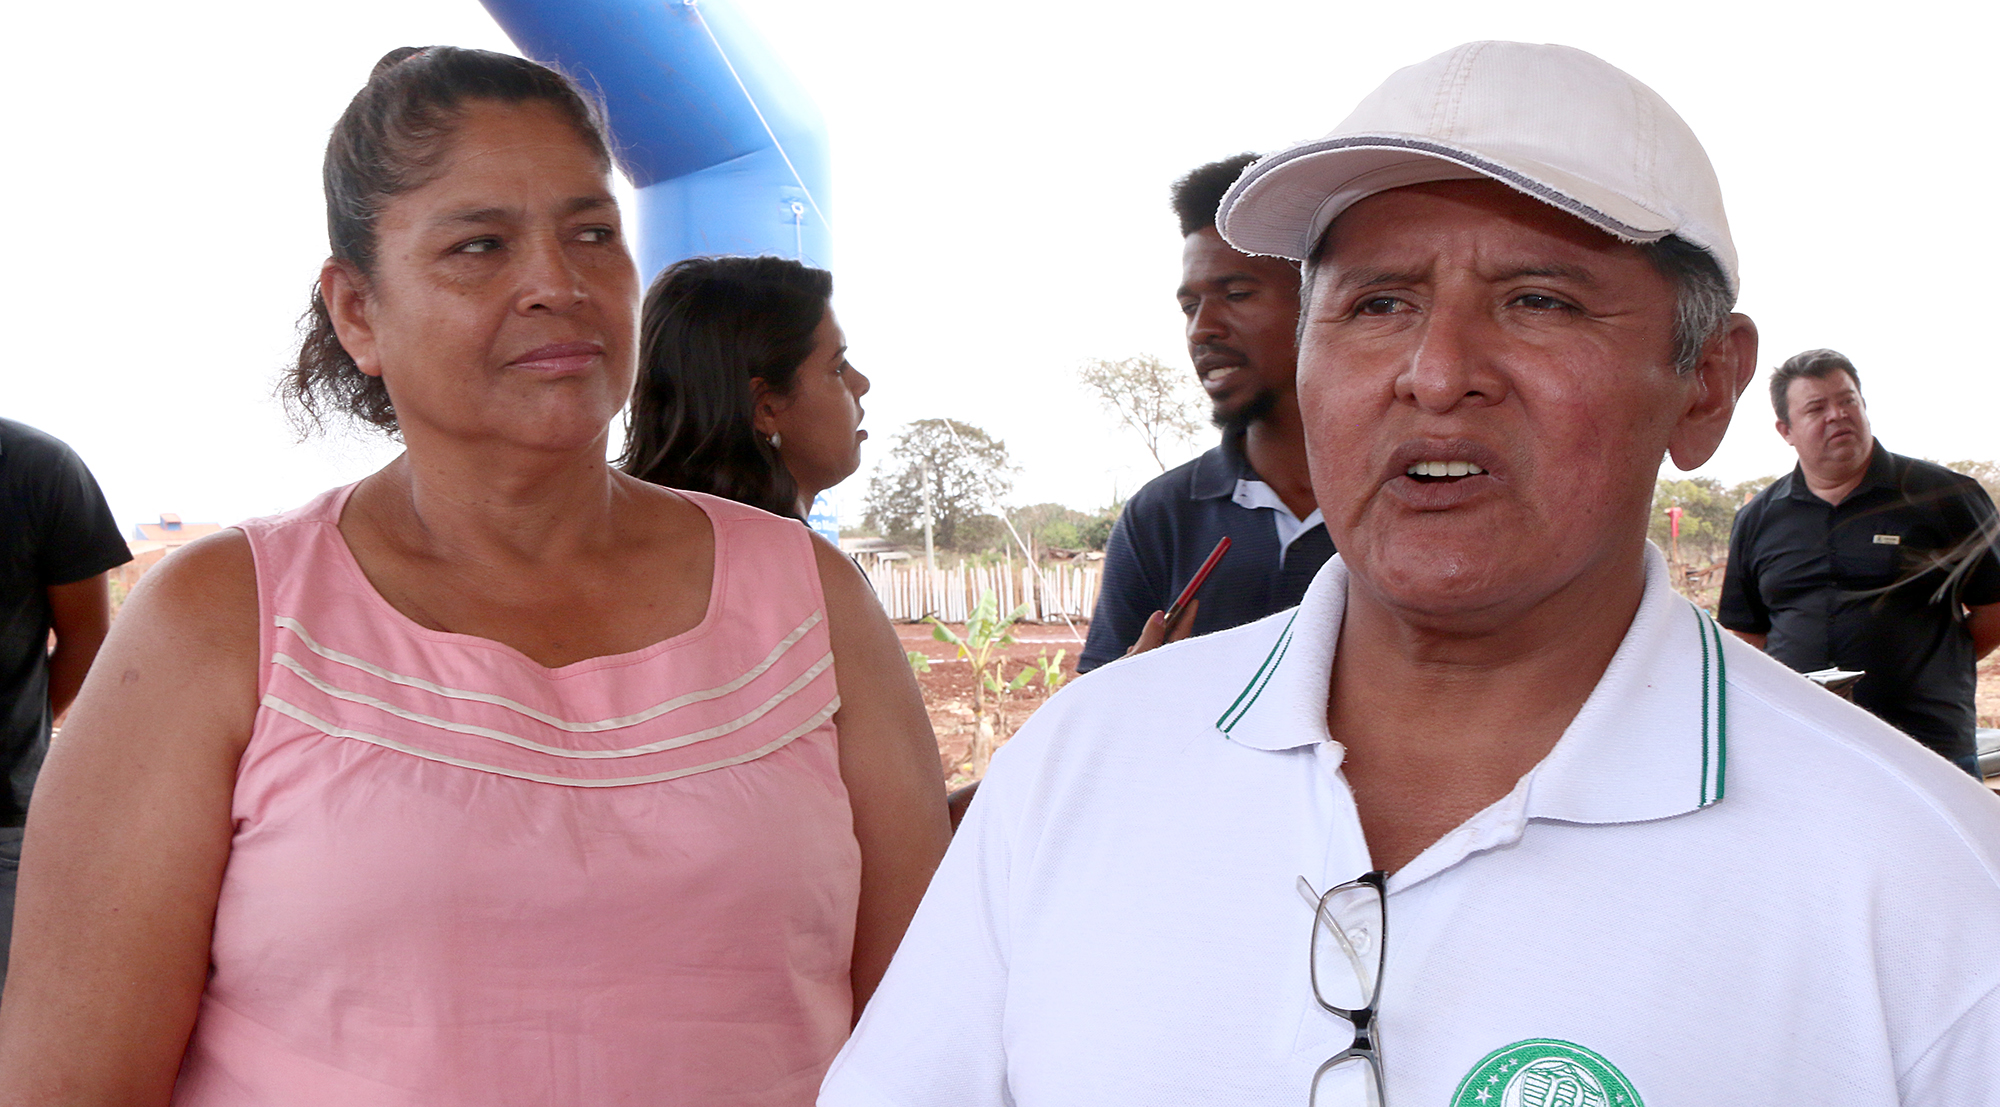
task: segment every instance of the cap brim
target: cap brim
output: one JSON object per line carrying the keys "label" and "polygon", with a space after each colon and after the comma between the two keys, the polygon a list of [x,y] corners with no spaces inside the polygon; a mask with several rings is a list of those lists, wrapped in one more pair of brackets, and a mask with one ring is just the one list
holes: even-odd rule
{"label": "cap brim", "polygon": [[1434,140],[1403,135],[1375,134],[1339,136],[1293,147],[1255,163],[1229,188],[1217,210],[1217,228],[1225,239],[1242,252],[1303,260],[1333,220],[1355,202],[1383,191],[1438,180],[1491,178],[1566,212],[1621,239],[1633,242],[1655,242],[1672,232],[1674,221],[1598,184],[1533,160],[1515,159],[1508,165]]}

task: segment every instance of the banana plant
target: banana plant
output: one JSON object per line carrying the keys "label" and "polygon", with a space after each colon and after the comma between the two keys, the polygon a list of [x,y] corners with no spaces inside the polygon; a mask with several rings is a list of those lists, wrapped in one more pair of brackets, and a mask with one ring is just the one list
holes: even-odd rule
{"label": "banana plant", "polygon": [[1005,648],[1014,644],[1013,628],[1029,611],[1028,605],[1022,604],[1003,618],[998,611],[997,596],[990,590],[984,590],[970,613],[962,636],[934,616],[929,618],[935,639],[950,646],[971,666],[974,680],[973,705],[976,732],[971,753],[971,772],[981,776],[996,744],[992,720],[987,713],[986,693],[994,695],[996,710],[998,701],[1025,686],[1035,670],[1024,668],[1011,679],[1005,675]]}
{"label": "banana plant", "polygon": [[1047,692],[1052,693],[1064,684],[1068,678],[1063,672],[1061,667],[1066,655],[1066,649],[1058,649],[1052,659],[1045,649],[1033,663],[1033,673],[1039,676],[1041,683]]}

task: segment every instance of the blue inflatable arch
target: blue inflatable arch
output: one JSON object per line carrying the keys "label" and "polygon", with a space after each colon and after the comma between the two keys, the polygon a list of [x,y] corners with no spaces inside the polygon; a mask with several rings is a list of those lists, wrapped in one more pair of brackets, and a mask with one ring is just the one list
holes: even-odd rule
{"label": "blue inflatable arch", "polygon": [[564,71],[602,96],[623,159],[638,191],[638,261],[645,280],[684,257],[717,254],[775,254],[830,269],[828,145],[822,120],[812,104],[730,0],[481,0],[523,54]]}

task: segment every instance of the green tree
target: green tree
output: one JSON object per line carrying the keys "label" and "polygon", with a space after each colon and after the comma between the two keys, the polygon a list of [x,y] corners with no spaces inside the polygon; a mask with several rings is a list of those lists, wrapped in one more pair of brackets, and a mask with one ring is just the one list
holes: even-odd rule
{"label": "green tree", "polygon": [[1204,430],[1204,395],[1190,370],[1171,368],[1149,354],[1114,360],[1092,359],[1079,368],[1079,380],[1105,408],[1115,413],[1122,424],[1135,432],[1163,473],[1167,468],[1160,452],[1169,441],[1192,441]]}
{"label": "green tree", "polygon": [[1077,523],[1066,520],[1057,520],[1050,523],[1037,533],[1036,539],[1040,549],[1074,551],[1085,549],[1081,531]]}
{"label": "green tree", "polygon": [[990,512],[979,512],[959,521],[953,541],[946,547],[961,554],[977,557],[1003,558],[1016,553],[1005,523],[999,516]]}
{"label": "green tree", "polygon": [[978,516],[991,514],[1011,489],[1012,466],[1003,442],[966,423],[937,418],[919,420],[905,426],[871,480],[866,501],[866,524],[880,534],[902,543],[920,539],[923,530],[925,472],[928,464],[934,542],[947,549],[960,549],[960,542],[984,536],[984,528],[968,525]]}
{"label": "green tree", "polygon": [[1122,503],[1100,510],[1085,523],[1079,526],[1079,538],[1083,549],[1102,550],[1106,548],[1111,532],[1122,509]]}
{"label": "green tree", "polygon": [[1046,549],[1078,550],[1087,548],[1080,529],[1092,521],[1092,516],[1064,505],[1050,502],[1032,505],[1009,513],[1017,531],[1036,548],[1038,558]]}
{"label": "green tree", "polygon": [[1776,481],[1780,477],[1774,474],[1748,480],[1733,486],[1729,489],[1729,496],[1739,508]]}
{"label": "green tree", "polygon": [[1714,478],[1695,477],[1683,479],[1661,479],[1656,484],[1649,535],[1663,550],[1673,550],[1675,546],[1669,508],[1681,508],[1678,548],[1682,562],[1713,561],[1726,554],[1731,526],[1741,500]]}

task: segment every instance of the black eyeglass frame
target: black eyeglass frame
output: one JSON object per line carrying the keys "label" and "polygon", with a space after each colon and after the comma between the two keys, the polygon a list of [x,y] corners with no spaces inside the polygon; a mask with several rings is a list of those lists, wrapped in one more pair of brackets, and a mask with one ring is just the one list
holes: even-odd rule
{"label": "black eyeglass frame", "polygon": [[[1328,1059],[1315,1071],[1309,1091],[1309,1107],[1317,1107],[1317,1093],[1321,1078],[1330,1070],[1352,1058],[1359,1057],[1371,1068],[1379,1100],[1386,1106],[1387,1096],[1373,1024],[1377,1014],[1381,981],[1386,962],[1386,918],[1387,914],[1386,871],[1376,870],[1364,874],[1354,880],[1335,886],[1322,895],[1314,908],[1313,929],[1309,951],[1309,978],[1315,999],[1323,1009],[1348,1021],[1353,1026],[1354,1040],[1348,1048]],[[1361,886],[1373,888],[1381,914],[1378,933],[1376,970],[1369,988],[1367,1005],[1357,1009],[1344,1008],[1327,1002],[1322,995],[1314,966],[1318,965],[1317,948],[1322,932],[1321,918],[1327,901],[1343,890]]]}

